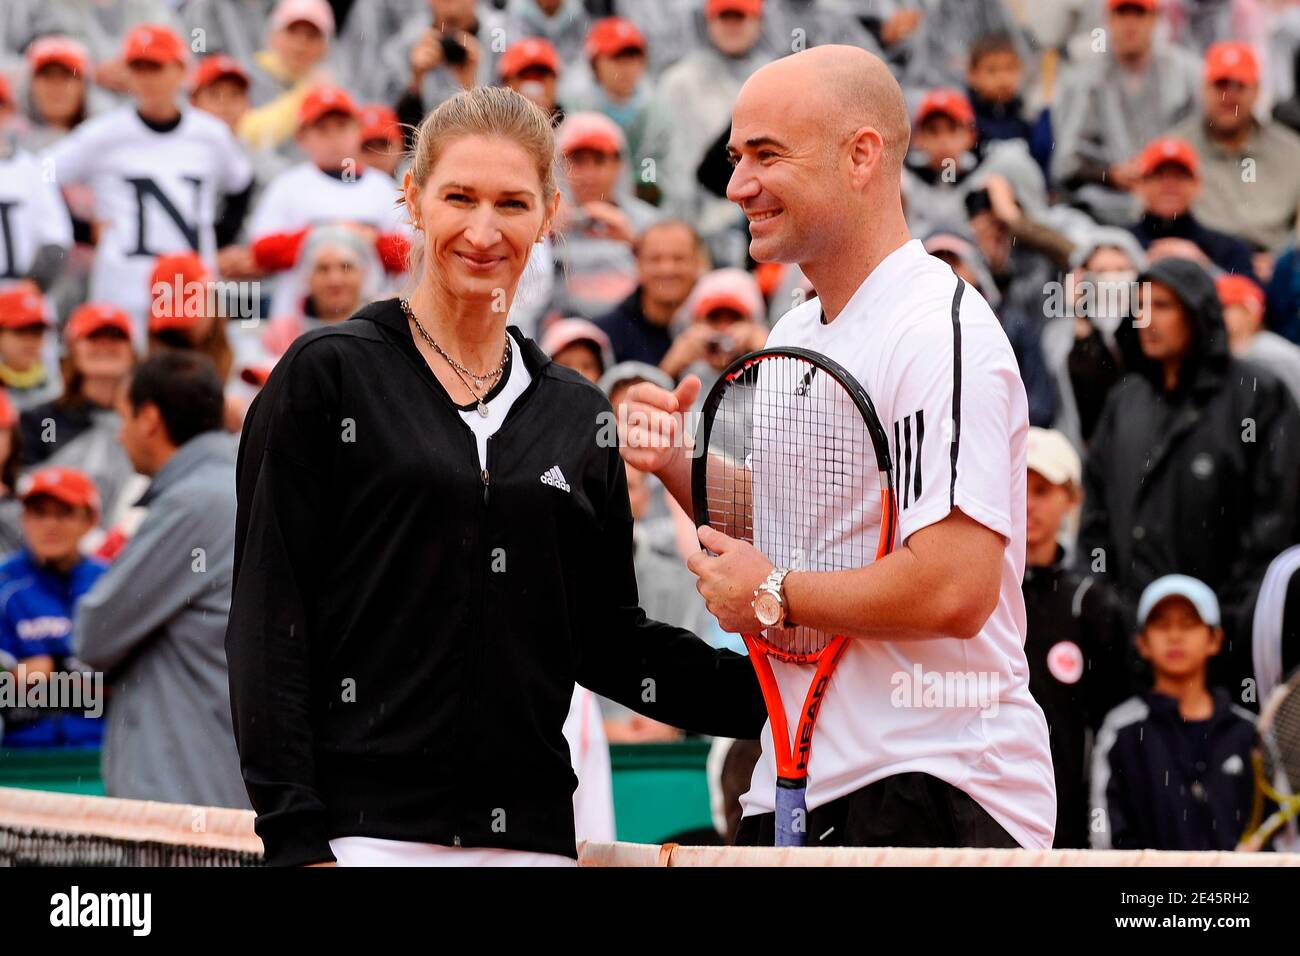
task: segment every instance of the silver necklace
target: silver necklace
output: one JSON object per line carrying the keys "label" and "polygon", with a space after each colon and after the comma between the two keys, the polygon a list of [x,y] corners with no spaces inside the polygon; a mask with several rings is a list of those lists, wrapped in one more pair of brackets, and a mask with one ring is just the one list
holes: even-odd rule
{"label": "silver necklace", "polygon": [[[453,369],[476,401],[476,409],[481,417],[488,417],[489,409],[482,396],[492,388],[503,372],[510,353],[509,335],[507,337],[501,361],[495,369],[482,374],[475,373],[457,361],[444,350],[437,343],[424,328],[412,309],[408,299],[400,297],[399,302],[404,312],[413,322],[423,338]],[[471,378],[476,385],[470,384]]]}

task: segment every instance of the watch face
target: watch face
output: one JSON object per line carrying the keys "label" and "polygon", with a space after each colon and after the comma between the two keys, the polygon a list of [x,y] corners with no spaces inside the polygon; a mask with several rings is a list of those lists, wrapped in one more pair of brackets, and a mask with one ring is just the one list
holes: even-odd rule
{"label": "watch face", "polygon": [[763,626],[768,627],[775,625],[780,618],[781,606],[776,596],[767,591],[760,591],[753,604],[756,616],[759,621]]}

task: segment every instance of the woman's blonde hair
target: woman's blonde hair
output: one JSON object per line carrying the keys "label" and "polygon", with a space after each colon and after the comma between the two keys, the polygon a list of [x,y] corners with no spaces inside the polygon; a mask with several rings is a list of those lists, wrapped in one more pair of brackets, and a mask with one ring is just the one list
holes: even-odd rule
{"label": "woman's blonde hair", "polygon": [[[435,166],[450,145],[458,139],[469,136],[498,137],[516,143],[533,158],[541,186],[543,203],[549,202],[558,189],[553,122],[546,112],[522,95],[508,87],[478,86],[463,91],[445,101],[426,116],[415,131],[411,152],[410,175],[418,188],[423,189]],[[423,253],[423,243],[412,242],[407,270],[416,273]]]}

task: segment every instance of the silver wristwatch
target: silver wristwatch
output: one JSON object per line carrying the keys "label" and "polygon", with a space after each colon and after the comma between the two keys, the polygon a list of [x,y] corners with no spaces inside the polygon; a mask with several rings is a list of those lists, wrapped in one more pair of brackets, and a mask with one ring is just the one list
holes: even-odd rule
{"label": "silver wristwatch", "polygon": [[774,568],[755,592],[755,597],[752,605],[757,619],[765,627],[782,627],[785,623],[787,607],[783,590],[783,582],[790,568]]}

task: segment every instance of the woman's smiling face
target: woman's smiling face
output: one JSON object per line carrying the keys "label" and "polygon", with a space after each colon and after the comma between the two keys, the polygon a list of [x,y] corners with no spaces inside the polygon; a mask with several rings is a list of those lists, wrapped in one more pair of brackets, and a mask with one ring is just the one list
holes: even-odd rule
{"label": "woman's smiling face", "polygon": [[408,172],[405,187],[407,205],[424,233],[423,268],[430,270],[434,281],[460,300],[492,300],[502,312],[507,309],[533,246],[549,229],[558,201],[558,194],[544,199],[536,162],[525,149],[508,139],[476,135],[460,137],[447,147],[421,188]]}

